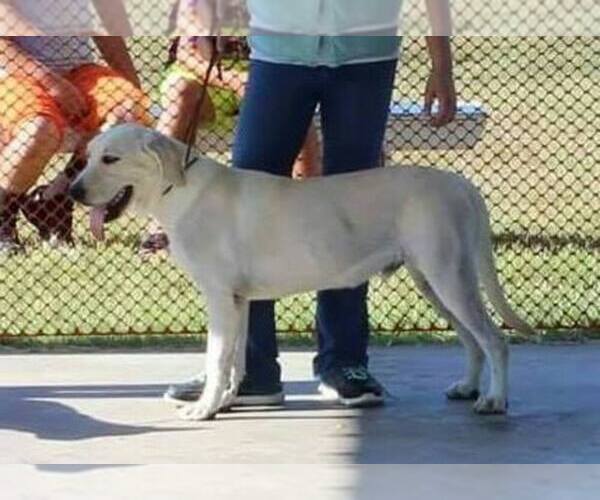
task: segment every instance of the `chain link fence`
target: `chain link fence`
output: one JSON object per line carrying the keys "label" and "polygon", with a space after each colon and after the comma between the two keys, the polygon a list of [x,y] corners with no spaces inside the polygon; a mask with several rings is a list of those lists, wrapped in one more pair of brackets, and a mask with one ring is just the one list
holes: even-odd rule
{"label": "chain link fence", "polygon": [[[423,38],[406,38],[385,143],[386,162],[392,169],[404,164],[432,165],[467,175],[482,191],[490,209],[495,236],[497,264],[510,301],[538,329],[600,329],[600,89],[597,84],[600,38],[525,38],[455,37],[453,41],[458,96],[462,104],[456,123],[441,129],[432,129],[419,113],[430,63]],[[83,128],[87,116],[70,119],[68,88],[52,90],[12,47],[15,38],[5,37],[0,63],[0,184],[4,198],[0,218],[3,243],[0,252],[0,335],[34,335],[182,333],[206,331],[206,318],[202,301],[188,280],[170,262],[161,245],[160,231],[151,221],[127,218],[106,227],[101,241],[91,233],[88,210],[73,206],[61,190],[65,168],[71,173],[77,156],[75,150],[85,134],[123,119],[141,120],[172,131],[183,126],[198,92],[202,61],[194,71],[165,69],[174,40],[166,37],[131,37],[126,43],[146,96],[137,95],[131,83],[114,73],[84,74],[70,82],[86,92],[96,120]],[[447,329],[448,325],[423,301],[403,270],[386,281],[373,279],[369,299],[372,330],[394,332]],[[225,61],[210,90],[210,104],[204,106],[197,148],[204,154],[228,163],[247,67],[244,61]],[[308,294],[280,300],[277,309],[278,329],[284,333],[313,330],[314,295]],[[52,37],[47,49],[72,59],[74,47],[67,37]],[[105,66],[101,53],[94,49],[93,60]],[[76,54],[87,66],[87,54]]]}

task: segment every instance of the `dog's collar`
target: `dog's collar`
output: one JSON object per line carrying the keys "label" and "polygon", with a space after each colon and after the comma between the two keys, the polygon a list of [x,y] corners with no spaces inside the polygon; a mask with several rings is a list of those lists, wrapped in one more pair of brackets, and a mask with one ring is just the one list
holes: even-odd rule
{"label": "dog's collar", "polygon": [[[199,157],[194,157],[196,158],[192,158],[189,162],[184,165],[183,170],[186,171],[190,169],[195,163],[199,161]],[[163,198],[165,196],[173,189],[174,185],[170,184],[162,193]]]}

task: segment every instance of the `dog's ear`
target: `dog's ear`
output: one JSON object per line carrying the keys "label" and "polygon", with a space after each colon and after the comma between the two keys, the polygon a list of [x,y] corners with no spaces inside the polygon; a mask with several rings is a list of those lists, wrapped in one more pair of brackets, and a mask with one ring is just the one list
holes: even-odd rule
{"label": "dog's ear", "polygon": [[153,156],[159,165],[163,178],[170,184],[177,186],[181,186],[185,185],[185,180],[183,160],[181,153],[175,141],[164,135],[157,132],[153,132],[147,136],[145,141],[144,150]]}

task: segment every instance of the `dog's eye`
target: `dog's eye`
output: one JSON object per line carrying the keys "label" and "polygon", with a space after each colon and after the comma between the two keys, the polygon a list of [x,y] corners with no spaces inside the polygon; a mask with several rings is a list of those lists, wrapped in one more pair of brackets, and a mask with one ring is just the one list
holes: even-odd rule
{"label": "dog's eye", "polygon": [[121,159],[118,157],[108,155],[104,155],[103,157],[102,155],[102,163],[109,165],[116,163]]}

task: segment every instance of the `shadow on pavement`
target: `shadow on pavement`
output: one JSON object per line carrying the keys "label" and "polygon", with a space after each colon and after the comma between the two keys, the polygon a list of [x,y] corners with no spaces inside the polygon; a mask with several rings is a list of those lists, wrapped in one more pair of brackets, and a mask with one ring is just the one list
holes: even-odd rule
{"label": "shadow on pavement", "polygon": [[132,385],[91,385],[87,386],[0,387],[0,430],[12,430],[30,433],[43,440],[72,441],[90,439],[106,436],[127,436],[141,434],[187,430],[181,427],[166,428],[143,425],[129,425],[102,421],[80,412],[65,403],[52,401],[61,398],[73,399],[80,398],[122,398],[159,397],[162,386]]}

